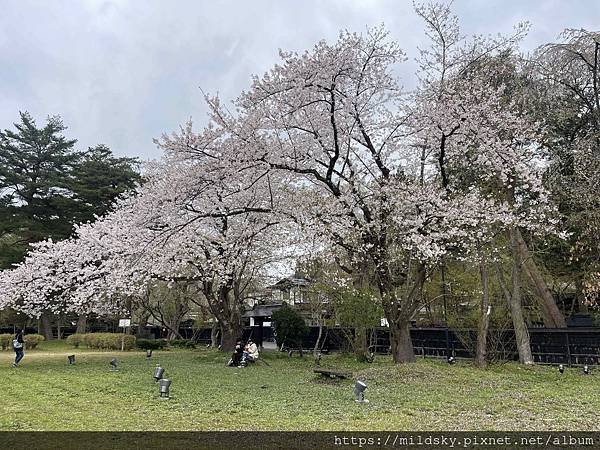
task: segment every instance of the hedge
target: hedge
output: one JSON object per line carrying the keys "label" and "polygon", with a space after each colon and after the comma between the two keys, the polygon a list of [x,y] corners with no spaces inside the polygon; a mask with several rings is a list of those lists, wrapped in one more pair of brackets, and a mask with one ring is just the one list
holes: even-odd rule
{"label": "hedge", "polygon": [[75,334],[68,337],[66,342],[76,348],[83,343],[87,348],[100,349],[120,350],[124,340],[123,350],[129,350],[134,348],[136,344],[136,338],[132,335],[126,335],[119,333],[89,333],[85,334]]}
{"label": "hedge", "polygon": [[75,348],[76,348],[80,347],[78,346],[83,343],[83,338],[86,334],[80,334],[76,333],[71,335],[66,338],[66,342],[70,345],[71,345]]}
{"label": "hedge", "polygon": [[39,343],[45,340],[44,336],[37,334],[30,334],[28,335],[24,335],[25,347],[27,349],[35,349]]}
{"label": "hedge", "polygon": [[[24,344],[25,349],[35,349],[39,343],[45,340],[44,337],[38,334],[24,335],[25,346]],[[12,347],[12,342],[14,338],[14,334],[0,334],[0,346],[2,350],[6,350]]]}
{"label": "hedge", "polygon": [[0,334],[0,346],[2,350],[8,350],[11,345],[14,335],[10,334]]}

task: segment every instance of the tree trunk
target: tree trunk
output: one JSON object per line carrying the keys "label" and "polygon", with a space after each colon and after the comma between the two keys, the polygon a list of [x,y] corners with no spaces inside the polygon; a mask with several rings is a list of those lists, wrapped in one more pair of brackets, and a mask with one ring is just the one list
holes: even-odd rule
{"label": "tree trunk", "polygon": [[318,334],[313,351],[313,354],[315,358],[316,358],[319,351],[320,342],[322,337],[323,326],[321,322],[319,320],[319,329]]}
{"label": "tree trunk", "polygon": [[243,327],[241,317],[240,305],[242,304],[242,299],[236,295],[232,288],[228,285],[220,286],[218,290],[214,292],[212,283],[208,282],[203,285],[203,291],[211,313],[219,322],[221,329],[221,350],[227,352],[232,352],[235,348],[236,341],[243,337]]}
{"label": "tree trunk", "polygon": [[222,322],[221,325],[222,336],[221,343],[221,350],[227,352],[232,352],[235,348],[236,342],[242,338],[243,333],[243,329],[240,323]]}
{"label": "tree trunk", "polygon": [[181,315],[177,315],[172,317],[165,323],[162,324],[167,328],[168,332],[167,336],[167,340],[181,339],[184,337],[180,334],[179,330],[182,319]]}
{"label": "tree trunk", "polygon": [[519,229],[515,228],[513,232],[517,250],[526,272],[533,285],[538,296],[541,302],[541,307],[545,326],[549,328],[566,328],[566,322],[564,316],[559,309],[549,288],[539,270],[535,262]]}
{"label": "tree trunk", "polygon": [[57,318],[57,339],[60,340],[62,339],[62,335],[61,337],[62,331],[61,332],[62,324],[62,317],[59,315]]}
{"label": "tree trunk", "polygon": [[521,263],[519,255],[517,239],[513,229],[510,229],[509,234],[513,259],[512,276],[512,293],[508,288],[504,280],[501,267],[497,263],[497,268],[500,285],[505,297],[509,303],[519,357],[519,361],[523,364],[533,364],[533,358],[531,352],[530,340],[526,323],[524,319],[522,308],[520,286],[521,279],[520,278]]}
{"label": "tree trunk", "polygon": [[51,319],[51,315],[48,313],[43,313],[40,318],[40,329],[39,333],[44,336],[46,341],[53,340],[54,338],[52,331]]}
{"label": "tree trunk", "polygon": [[407,320],[397,323],[389,322],[390,330],[390,336],[391,354],[395,363],[415,362],[416,360],[415,356],[409,328],[410,324],[411,323]]}
{"label": "tree trunk", "polygon": [[409,276],[405,281],[405,291],[404,298],[398,298],[394,292],[393,284],[389,278],[389,272],[381,270],[379,277],[379,288],[382,299],[382,303],[390,331],[390,352],[395,363],[416,362],[415,356],[409,328],[410,324],[410,319],[418,309],[421,300],[419,296],[421,295],[426,275],[426,266],[420,262],[414,270],[414,276],[411,284]]}
{"label": "tree trunk", "polygon": [[358,327],[355,329],[354,344],[353,344],[355,356],[358,362],[364,362],[368,360],[368,349],[367,332],[366,328],[362,327]]}
{"label": "tree trunk", "polygon": [[139,338],[148,339],[150,338],[152,334],[146,327],[148,323],[148,321],[151,315],[149,313],[145,312],[144,313],[140,313],[137,330],[136,336],[139,340]]}
{"label": "tree trunk", "polygon": [[166,340],[170,341],[178,339],[183,339],[183,337],[179,332],[175,332],[174,329],[168,328],[167,329],[168,331]]}
{"label": "tree trunk", "polygon": [[77,319],[76,328],[76,333],[81,334],[85,334],[87,329],[87,315],[85,314],[80,314]]}
{"label": "tree trunk", "polygon": [[531,352],[530,339],[525,321],[523,315],[520,287],[520,269],[519,265],[516,261],[513,266],[511,301],[510,305],[513,318],[513,322],[519,355],[520,362],[524,364],[533,364],[533,358]]}
{"label": "tree trunk", "polygon": [[486,366],[487,347],[487,338],[489,326],[491,308],[489,300],[488,268],[485,261],[480,261],[480,274],[482,289],[482,296],[480,312],[480,317],[477,336],[477,342],[475,362],[478,367],[483,368]]}
{"label": "tree trunk", "polygon": [[80,314],[77,319],[76,332],[78,334],[84,334],[86,333],[87,321],[87,316],[84,314]]}
{"label": "tree trunk", "polygon": [[219,345],[218,337],[219,333],[219,325],[218,321],[214,317],[211,327],[211,345],[210,343],[211,348],[217,348]]}

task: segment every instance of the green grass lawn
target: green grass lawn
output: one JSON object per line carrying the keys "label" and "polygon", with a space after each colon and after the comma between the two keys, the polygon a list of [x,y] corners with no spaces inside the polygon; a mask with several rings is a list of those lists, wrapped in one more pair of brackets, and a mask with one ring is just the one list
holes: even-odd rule
{"label": "green grass lawn", "polygon": [[[354,403],[351,381],[321,380],[312,373],[313,361],[309,356],[302,359],[278,353],[262,354],[270,366],[256,364],[242,369],[225,367],[226,355],[207,349],[158,351],[148,361],[143,352],[105,352],[70,349],[61,343],[44,343],[39,350],[28,350],[20,368],[11,368],[13,352],[0,352],[0,377],[3,389],[0,411],[0,430],[336,430],[579,430],[583,431],[598,430],[600,371],[584,377],[579,369],[569,369],[561,376],[555,368],[547,367],[524,368],[514,364],[497,365],[485,370],[478,370],[465,360],[451,367],[441,361],[421,360],[415,364],[394,366],[388,358],[380,357],[372,364],[358,364],[346,356],[325,356],[321,362],[324,367],[348,368],[368,383],[367,396],[369,404]],[[158,361],[166,370],[166,377],[173,379],[170,401],[158,400],[158,386],[151,376]],[[110,372],[108,363],[112,357],[118,357],[121,366],[119,372]],[[73,366],[67,365],[67,354],[76,353],[77,363]]]}

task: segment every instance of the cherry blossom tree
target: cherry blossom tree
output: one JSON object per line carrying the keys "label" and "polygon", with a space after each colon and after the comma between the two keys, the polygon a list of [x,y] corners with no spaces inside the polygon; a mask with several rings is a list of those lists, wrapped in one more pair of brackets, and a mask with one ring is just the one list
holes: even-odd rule
{"label": "cherry blossom tree", "polygon": [[92,224],[79,226],[74,239],[56,243],[50,241],[40,244],[19,267],[3,274],[0,282],[7,285],[1,298],[3,304],[36,316],[47,310],[75,310],[79,312],[106,312],[121,308],[126,299],[141,298],[149,287],[158,280],[174,283],[180,281],[196,283],[211,312],[218,320],[223,331],[223,349],[230,350],[241,333],[241,308],[245,288],[270,259],[277,242],[279,220],[271,214],[275,201],[269,193],[272,177],[262,176],[257,171],[245,171],[240,163],[231,168],[235,149],[217,141],[210,131],[195,135],[188,123],[179,133],[162,139],[160,143],[166,154],[163,161],[148,167],[147,182],[137,195],[122,201],[116,211]]}
{"label": "cherry blossom tree", "polygon": [[430,155],[437,159],[443,186],[449,191],[477,188],[503,204],[513,218],[505,223],[513,261],[511,289],[502,289],[510,305],[521,362],[531,363],[532,359],[526,325],[522,314],[520,273],[524,269],[532,281],[542,301],[541,306],[545,322],[550,326],[565,326],[564,319],[531,256],[520,230],[541,234],[556,234],[557,214],[542,183],[547,162],[540,148],[540,126],[531,120],[522,107],[523,97],[507,83],[506,69],[516,61],[517,45],[527,29],[526,23],[518,25],[513,36],[477,37],[469,41],[461,38],[456,19],[445,6],[417,7],[417,12],[426,22],[434,45],[432,49],[421,53],[422,85],[417,105],[422,113],[414,115],[421,126],[419,133],[425,158]]}
{"label": "cherry blossom tree", "polygon": [[363,35],[343,32],[336,43],[319,42],[313,50],[300,54],[281,52],[282,62],[262,77],[255,77],[251,87],[236,100],[237,113],[229,113],[217,99],[210,99],[215,123],[239,142],[248,158],[269,168],[271,173],[286,173],[297,190],[291,193],[299,222],[318,229],[343,255],[346,270],[357,276],[371,269],[391,331],[392,353],[396,362],[415,360],[408,325],[420,305],[420,292],[430,269],[450,250],[468,254],[474,242],[485,240],[493,224],[535,224],[529,214],[519,214],[517,205],[521,197],[501,198],[481,189],[481,182],[463,186],[455,174],[470,169],[476,180],[495,181],[509,187],[517,178],[542,194],[539,172],[533,169],[530,157],[532,153],[530,124],[514,113],[498,88],[489,88],[480,78],[464,76],[477,61],[512,46],[523,32],[508,38],[463,40],[447,8],[436,5],[416,10],[426,21],[434,47],[421,53],[421,85],[415,95],[405,95],[393,74],[393,66],[406,58],[396,43],[390,41],[383,27],[372,29]]}

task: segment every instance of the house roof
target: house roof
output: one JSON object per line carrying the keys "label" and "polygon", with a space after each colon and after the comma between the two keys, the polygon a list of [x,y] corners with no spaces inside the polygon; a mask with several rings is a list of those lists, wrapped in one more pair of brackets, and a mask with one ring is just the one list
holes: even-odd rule
{"label": "house roof", "polygon": [[245,318],[254,317],[270,317],[273,313],[281,308],[283,304],[279,303],[278,304],[260,305],[256,305],[251,309],[245,311],[241,316]]}
{"label": "house roof", "polygon": [[268,289],[280,290],[281,289],[288,289],[294,286],[309,286],[312,282],[310,279],[298,277],[291,276],[282,279],[273,285],[269,286]]}

